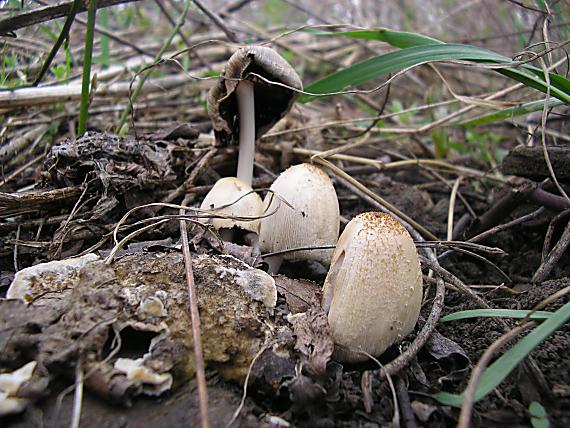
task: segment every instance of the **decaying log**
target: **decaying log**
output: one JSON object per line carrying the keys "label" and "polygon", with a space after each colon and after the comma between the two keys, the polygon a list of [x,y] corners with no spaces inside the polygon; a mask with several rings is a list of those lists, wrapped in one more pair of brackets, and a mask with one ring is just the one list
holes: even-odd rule
{"label": "decaying log", "polygon": [[[509,152],[503,161],[501,169],[504,174],[525,177],[536,180],[541,180],[550,177],[542,146],[526,147],[528,146],[517,146]],[[554,171],[558,180],[565,180],[570,179],[570,147],[566,146],[550,146],[547,150]]]}

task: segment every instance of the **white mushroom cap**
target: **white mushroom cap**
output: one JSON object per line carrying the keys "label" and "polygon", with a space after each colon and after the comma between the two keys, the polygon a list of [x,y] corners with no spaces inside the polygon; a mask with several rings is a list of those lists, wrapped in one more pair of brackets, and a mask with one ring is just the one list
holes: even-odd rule
{"label": "white mushroom cap", "polygon": [[[335,190],[329,177],[324,171],[312,165],[304,163],[290,167],[279,176],[270,188],[271,192],[265,196],[263,212],[270,215],[262,219],[259,238],[261,251],[267,253],[302,247],[313,246],[335,245],[338,239],[340,217],[338,200]],[[326,266],[330,265],[333,249],[325,249],[284,253],[284,259],[293,261],[302,260],[316,260]],[[291,206],[283,202],[279,198],[286,200]]]}
{"label": "white mushroom cap", "polygon": [[113,367],[120,372],[124,373],[129,381],[131,381],[141,387],[141,392],[147,395],[157,396],[168,390],[172,387],[173,378],[170,373],[164,373],[160,374],[148,367],[144,366],[144,358],[133,359],[125,358],[118,358]]}
{"label": "white mushroom cap", "polygon": [[323,308],[328,314],[328,319],[335,342],[335,358],[340,361],[347,362],[365,361],[367,357],[357,351],[364,351],[377,357],[391,345],[399,342],[413,330],[419,316],[422,296],[422,276],[418,255],[411,236],[395,218],[387,214],[376,212],[368,212],[357,216],[349,222],[339,239],[323,289]]}
{"label": "white mushroom cap", "polygon": [[37,365],[37,361],[32,361],[10,373],[4,373],[0,374],[0,416],[5,416],[11,414],[22,412],[31,401],[27,398],[17,397],[18,391],[22,385],[31,380],[34,371]]}
{"label": "white mushroom cap", "polygon": [[4,373],[0,374],[0,391],[4,392],[10,395],[16,395],[20,387],[26,382],[30,380],[37,365],[37,361],[31,361],[18,369],[10,373]]}
{"label": "white mushroom cap", "polygon": [[[217,181],[203,201],[200,208],[203,209],[216,210],[216,214],[219,214],[230,217],[245,217],[249,218],[260,217],[262,214],[262,201],[258,194],[252,192],[252,188],[242,181],[234,177],[226,177]],[[259,219],[254,220],[240,221],[227,218],[212,218],[212,224],[216,230],[223,229],[230,229],[234,227],[259,234],[260,223]]]}

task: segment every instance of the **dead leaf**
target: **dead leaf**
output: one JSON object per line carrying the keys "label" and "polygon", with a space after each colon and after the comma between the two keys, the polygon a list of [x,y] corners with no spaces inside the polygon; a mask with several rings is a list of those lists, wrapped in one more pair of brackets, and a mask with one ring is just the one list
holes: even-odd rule
{"label": "dead leaf", "polygon": [[199,131],[189,123],[180,123],[150,134],[146,136],[150,141],[165,140],[175,140],[179,138],[190,140],[196,139],[199,135]]}
{"label": "dead leaf", "polygon": [[463,349],[455,342],[447,338],[435,330],[424,347],[424,348],[431,356],[439,362],[451,365],[451,371],[463,371],[469,366],[470,362],[469,358]]}
{"label": "dead leaf", "polygon": [[418,401],[413,401],[411,404],[412,409],[417,418],[423,423],[427,423],[433,413],[437,411],[437,407]]}
{"label": "dead leaf", "polygon": [[447,374],[438,379],[439,386],[449,382],[455,382],[462,381],[466,377],[468,369],[470,365],[470,361],[464,350],[455,342],[447,338],[435,330],[424,348],[440,365],[445,367]]}
{"label": "dead leaf", "polygon": [[286,302],[289,309],[292,314],[305,312],[312,306],[316,307],[320,306],[319,302],[320,288],[317,284],[311,281],[300,279],[292,279],[282,275],[278,275],[274,277],[277,289],[279,293],[285,296]]}
{"label": "dead leaf", "polygon": [[318,376],[325,376],[327,363],[330,359],[332,355],[334,347],[334,342],[330,330],[326,313],[319,307],[313,306],[303,315],[298,318],[293,327],[294,334],[297,338],[295,348],[301,355],[302,362],[308,373]]}

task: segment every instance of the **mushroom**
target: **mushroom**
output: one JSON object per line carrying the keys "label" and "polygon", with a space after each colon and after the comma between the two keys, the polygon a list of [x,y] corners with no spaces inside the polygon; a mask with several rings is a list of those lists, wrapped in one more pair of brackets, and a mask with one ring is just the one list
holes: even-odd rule
{"label": "mushroom", "polygon": [[32,379],[32,377],[37,365],[37,361],[32,361],[12,372],[0,374],[0,416],[5,416],[10,414],[19,413],[23,411],[29,403],[30,399],[20,395],[18,393],[21,387]]}
{"label": "mushroom", "polygon": [[[338,240],[340,215],[337,196],[329,176],[322,170],[310,164],[304,163],[289,168],[282,173],[270,187],[270,192],[265,196],[263,213],[272,214],[262,218],[259,237],[260,250],[265,253],[278,252],[303,247],[334,246]],[[264,258],[269,265],[269,272],[277,273],[283,260],[297,261],[302,260],[315,260],[328,267],[333,253],[332,249],[309,250],[289,252]]]}
{"label": "mushroom", "polygon": [[357,362],[366,360],[367,356],[358,351],[364,351],[377,357],[391,345],[400,341],[413,330],[419,316],[422,296],[422,277],[419,260],[412,238],[402,225],[393,217],[387,214],[376,212],[368,212],[359,215],[350,221],[341,235],[333,255],[331,265],[324,284],[322,306],[327,314],[335,344],[334,358],[342,362]]}
{"label": "mushroom", "polygon": [[[260,222],[259,218],[262,214],[262,201],[258,194],[253,192],[252,188],[241,180],[234,177],[226,177],[217,181],[213,187],[203,200],[200,208],[212,210],[224,217],[212,218],[211,222],[214,228],[219,231],[222,238],[230,242],[233,237],[233,228],[241,229],[247,232],[251,232],[257,235],[259,234]],[[246,218],[253,218],[249,220],[244,219],[240,220],[229,218],[227,217]]]}
{"label": "mushroom", "polygon": [[[251,186],[252,182],[255,140],[267,131],[289,111],[298,93],[282,85],[302,90],[302,82],[293,68],[276,52],[270,48],[259,46],[248,46],[238,50],[230,57],[220,80],[209,92],[207,103],[217,140],[223,143],[235,143],[239,133],[239,151],[237,173],[237,178]],[[256,76],[249,77],[250,73],[261,76],[271,82],[276,82],[281,84],[269,83]]]}
{"label": "mushroom", "polygon": [[170,373],[158,373],[152,369],[144,365],[144,358],[133,359],[127,358],[118,358],[114,364],[114,368],[119,372],[125,375],[129,382],[138,387],[139,392],[147,395],[156,396],[160,395],[165,391],[169,390],[172,386],[173,378]]}

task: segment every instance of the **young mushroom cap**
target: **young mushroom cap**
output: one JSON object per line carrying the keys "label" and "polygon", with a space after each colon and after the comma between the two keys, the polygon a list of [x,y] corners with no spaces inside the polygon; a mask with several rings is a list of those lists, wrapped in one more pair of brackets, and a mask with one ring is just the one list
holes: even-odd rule
{"label": "young mushroom cap", "polygon": [[[270,215],[262,219],[259,238],[260,250],[264,253],[268,253],[303,247],[313,247],[329,245],[335,245],[338,239],[340,217],[338,200],[335,190],[329,177],[324,171],[312,165],[304,163],[292,166],[282,173],[271,186],[264,200],[263,212]],[[330,265],[333,249],[321,249],[317,250],[296,251],[283,254],[283,259],[292,261],[303,260],[315,260],[326,266]],[[284,199],[288,203],[283,202],[280,198]]]}
{"label": "young mushroom cap", "polygon": [[365,361],[369,357],[357,351],[364,351],[377,357],[391,345],[399,342],[413,330],[419,316],[422,296],[422,275],[418,255],[411,236],[395,218],[387,214],[376,212],[368,212],[357,216],[349,222],[339,239],[323,289],[323,308],[328,314],[328,319],[335,342],[334,358],[343,362],[354,362]]}
{"label": "young mushroom cap", "polygon": [[[245,79],[250,72],[264,77],[267,81],[275,82],[301,90],[303,86],[301,80],[295,71],[277,52],[270,48],[261,46],[248,46],[238,50],[231,56],[219,81],[209,92],[207,102],[207,107],[217,139],[224,144],[231,143],[237,143],[238,129],[236,90],[240,79]],[[298,93],[283,86],[268,83],[254,75],[247,79],[254,83],[255,117],[255,139],[266,132],[288,112],[297,97]]]}
{"label": "young mushroom cap", "polygon": [[212,224],[216,230],[225,229],[238,228],[258,234],[260,226],[260,220],[258,219],[262,214],[262,201],[258,194],[252,191],[250,186],[235,177],[226,177],[217,181],[213,187],[204,199],[200,207],[202,209],[215,210],[215,214],[219,214],[225,217],[234,217],[257,218],[250,220],[239,220],[235,219],[218,217],[211,220]]}

